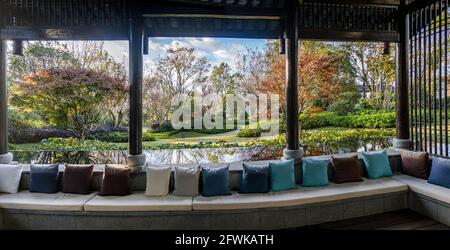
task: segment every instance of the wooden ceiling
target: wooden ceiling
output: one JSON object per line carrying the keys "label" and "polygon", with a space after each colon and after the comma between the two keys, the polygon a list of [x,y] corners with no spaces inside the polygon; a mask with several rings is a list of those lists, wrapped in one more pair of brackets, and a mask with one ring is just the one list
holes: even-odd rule
{"label": "wooden ceiling", "polygon": [[[285,23],[284,18],[287,12],[285,7],[287,0],[138,0],[139,5],[138,9],[139,15],[144,17],[146,32],[147,36],[197,36],[276,39],[282,35]],[[101,39],[109,40],[128,39],[128,23],[130,16],[130,5],[132,1],[126,0],[0,0],[0,14],[1,38],[6,39]],[[299,17],[300,38],[307,39],[396,41],[398,37],[396,17],[398,6],[401,0],[301,0],[301,5]],[[421,2],[427,0],[415,0]]]}

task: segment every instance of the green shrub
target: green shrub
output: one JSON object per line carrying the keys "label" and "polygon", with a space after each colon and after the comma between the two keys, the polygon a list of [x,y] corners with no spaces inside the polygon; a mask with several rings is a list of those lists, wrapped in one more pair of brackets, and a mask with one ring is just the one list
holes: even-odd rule
{"label": "green shrub", "polygon": [[219,129],[213,128],[215,129],[196,129],[192,130],[192,131],[203,134],[209,134],[213,135],[216,134],[220,134],[230,132],[235,130],[233,129]]}
{"label": "green shrub", "polygon": [[148,132],[144,132],[143,135],[143,141],[147,142],[156,141],[156,138],[154,134],[150,132],[146,131]]}
{"label": "green shrub", "polygon": [[126,132],[111,132],[109,133],[102,133],[93,135],[88,137],[88,139],[93,140],[97,140],[105,142],[118,143],[124,143],[128,142],[128,133]]}
{"label": "green shrub", "polygon": [[375,143],[386,147],[390,146],[390,139],[395,136],[396,132],[394,128],[382,129],[331,129],[321,129],[304,131],[302,137],[302,143],[311,154],[330,154],[337,152],[341,149],[351,149],[351,151],[356,151],[360,147],[369,143]]}
{"label": "green shrub", "polygon": [[246,128],[242,130],[237,134],[237,137],[248,138],[253,138],[260,137],[263,131],[262,130],[258,128],[259,129],[252,129]]}
{"label": "green shrub", "polygon": [[157,132],[163,132],[174,131],[174,129],[172,125],[171,121],[165,121],[161,123],[159,129],[158,128]]}
{"label": "green shrub", "polygon": [[42,141],[41,143],[37,144],[37,148],[34,150],[47,151],[92,151],[113,150],[117,150],[117,147],[112,144],[105,142],[94,140],[82,140],[74,138],[50,138]]}
{"label": "green shrub", "polygon": [[395,112],[370,113],[362,114],[343,115],[341,116],[331,112],[324,112],[310,115],[301,115],[300,117],[301,125],[302,129],[310,129],[326,127],[331,126],[336,127],[359,128],[391,128],[395,127],[396,117]]}

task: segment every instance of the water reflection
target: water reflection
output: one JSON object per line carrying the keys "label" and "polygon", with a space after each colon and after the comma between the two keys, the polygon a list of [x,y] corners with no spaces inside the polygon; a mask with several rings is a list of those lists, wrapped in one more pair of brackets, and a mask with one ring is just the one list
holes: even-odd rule
{"label": "water reflection", "polygon": [[[144,151],[149,163],[156,164],[179,164],[202,163],[228,163],[242,161],[252,161],[278,159],[282,157],[282,153],[284,146],[261,146],[242,148],[215,148],[193,149],[155,150]],[[85,152],[86,151],[72,152],[38,151],[39,152],[27,151],[13,151],[15,161],[25,164],[33,163],[38,164],[60,163],[79,164],[127,164],[127,151],[107,151]],[[377,150],[390,147],[392,140],[384,138],[368,143],[359,142],[355,143],[349,143],[345,145],[314,145],[307,147],[306,155],[319,155],[345,153]]]}

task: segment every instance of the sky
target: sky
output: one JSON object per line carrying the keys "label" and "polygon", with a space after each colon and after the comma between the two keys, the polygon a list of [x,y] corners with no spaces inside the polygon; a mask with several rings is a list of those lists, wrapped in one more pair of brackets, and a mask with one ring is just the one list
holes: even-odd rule
{"label": "sky", "polygon": [[[267,40],[257,39],[242,39],[220,38],[208,38],[151,38],[149,41],[149,55],[144,56],[144,70],[147,71],[154,69],[157,61],[160,57],[164,57],[168,48],[172,45],[178,44],[185,47],[194,48],[198,56],[207,58],[209,62],[212,66],[225,62],[229,64],[233,68],[236,62],[237,56],[240,51],[244,51],[248,48],[255,49],[264,49]],[[106,41],[104,43],[104,47],[118,62],[123,62],[128,65],[128,41]]]}

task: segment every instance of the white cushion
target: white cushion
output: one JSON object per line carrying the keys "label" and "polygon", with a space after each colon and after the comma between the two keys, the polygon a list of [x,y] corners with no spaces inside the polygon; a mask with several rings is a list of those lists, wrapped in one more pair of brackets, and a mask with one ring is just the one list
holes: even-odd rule
{"label": "white cushion", "polygon": [[417,193],[427,196],[445,203],[450,204],[450,189],[436,185],[428,183],[428,181],[423,179],[418,178],[407,175],[395,175],[393,178],[399,181],[408,185],[410,190]]}
{"label": "white cushion", "polygon": [[388,177],[384,177],[376,180],[369,180],[365,179],[364,182],[337,184],[333,183],[325,187],[310,187],[312,188],[300,187],[294,190],[279,192],[272,192],[264,194],[246,194],[234,193],[230,196],[206,197],[195,197],[193,203],[193,210],[221,210],[244,209],[250,209],[276,207],[296,206],[316,203],[333,201],[352,198],[356,198],[398,192],[409,190],[407,185],[403,184]]}
{"label": "white cushion", "polygon": [[146,193],[144,193],[148,196],[167,196],[169,192],[169,188],[171,172],[172,172],[172,167],[158,166],[151,166],[147,168],[146,172],[147,180]]}
{"label": "white cushion", "polygon": [[6,193],[13,194],[17,193],[19,188],[22,171],[23,168],[22,165],[0,165],[0,193]]}
{"label": "white cushion", "polygon": [[127,212],[136,212],[159,211],[192,211],[192,197],[178,197],[173,195],[162,197],[148,197],[143,192],[139,192],[126,196],[117,197],[111,196],[97,196],[88,202],[84,206],[85,211],[91,211],[120,212],[118,211]]}
{"label": "white cushion", "polygon": [[7,209],[39,210],[54,211],[83,211],[83,207],[86,202],[94,197],[97,193],[93,193],[89,195],[68,194],[62,193],[51,194],[35,193],[31,193],[27,191],[22,191],[16,194],[8,194],[0,195],[0,208]]}

